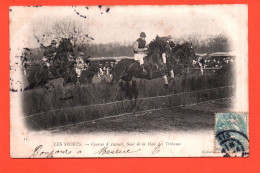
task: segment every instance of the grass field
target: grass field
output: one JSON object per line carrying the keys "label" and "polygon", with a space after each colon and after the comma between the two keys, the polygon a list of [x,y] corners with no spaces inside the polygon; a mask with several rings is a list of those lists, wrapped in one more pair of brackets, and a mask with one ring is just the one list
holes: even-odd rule
{"label": "grass field", "polygon": [[142,132],[146,132],[153,133],[151,132],[170,131],[175,132],[186,131],[184,132],[190,131],[205,130],[209,129],[210,130],[214,129],[215,120],[214,112],[228,112],[232,104],[232,98],[227,98],[214,101],[210,101],[202,103],[197,105],[175,108],[169,109],[165,109],[154,111],[147,111],[139,113],[133,114],[135,113],[105,119],[95,120],[58,128],[55,128],[51,131],[54,133],[61,133],[61,132],[73,134],[88,133],[117,133]]}

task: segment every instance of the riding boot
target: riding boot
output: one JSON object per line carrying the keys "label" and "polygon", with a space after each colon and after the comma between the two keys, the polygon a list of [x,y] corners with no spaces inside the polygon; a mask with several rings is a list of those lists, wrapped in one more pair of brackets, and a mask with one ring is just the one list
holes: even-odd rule
{"label": "riding boot", "polygon": [[166,70],[167,68],[166,63],[164,63],[163,66],[163,70]]}
{"label": "riding boot", "polygon": [[147,71],[144,66],[144,64],[141,64],[142,72],[143,75],[147,75]]}

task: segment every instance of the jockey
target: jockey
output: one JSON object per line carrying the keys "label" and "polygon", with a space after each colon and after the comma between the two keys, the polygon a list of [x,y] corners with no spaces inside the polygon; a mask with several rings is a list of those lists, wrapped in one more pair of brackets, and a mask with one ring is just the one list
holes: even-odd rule
{"label": "jockey", "polygon": [[57,42],[54,40],[52,40],[51,43],[52,44],[45,48],[43,60],[46,64],[48,68],[50,65],[50,60],[53,59],[56,54],[57,50],[56,46]]}
{"label": "jockey", "polygon": [[205,68],[206,59],[205,61],[204,58],[201,56],[199,56],[198,59],[198,64],[200,68],[200,69],[202,76],[204,71],[203,68]]}
{"label": "jockey", "polygon": [[166,40],[167,40],[167,44],[169,44],[169,49],[162,53],[162,57],[163,63],[164,64],[163,68],[166,69],[166,56],[170,56],[170,55],[172,52],[172,50],[175,45],[173,41],[172,42],[172,38],[171,35],[169,35],[165,37],[161,37]]}
{"label": "jockey", "polygon": [[102,64],[99,64],[98,69],[98,77],[103,78],[101,77],[105,74],[104,73],[102,69]]}
{"label": "jockey", "polygon": [[76,59],[76,69],[75,70],[77,74],[77,78],[80,78],[81,74],[85,67],[85,63],[83,59],[84,55],[84,53],[82,52],[80,52],[78,57]]}
{"label": "jockey", "polygon": [[30,49],[26,48],[23,48],[24,50],[21,57],[20,56],[22,65],[24,72],[25,76],[26,75],[26,71],[27,67],[28,63],[27,65],[28,61],[27,63],[28,60],[27,57],[28,53],[29,55]]}
{"label": "jockey", "polygon": [[143,74],[147,74],[147,72],[144,67],[144,59],[143,59],[146,54],[147,49],[146,46],[146,42],[145,40],[146,34],[143,32],[140,33],[140,38],[139,38],[134,42],[133,47],[134,55],[134,59],[139,62],[142,68],[143,72]]}
{"label": "jockey", "polygon": [[[176,46],[176,45],[173,41],[173,39],[171,35],[167,35],[169,36],[163,37],[167,40],[167,44],[169,44],[169,49],[165,51],[162,55],[163,65],[164,63],[163,69],[167,69],[166,61],[166,57],[168,57],[172,55],[173,53],[173,51]],[[172,80],[174,77],[174,72],[172,68],[170,71],[170,76]]]}

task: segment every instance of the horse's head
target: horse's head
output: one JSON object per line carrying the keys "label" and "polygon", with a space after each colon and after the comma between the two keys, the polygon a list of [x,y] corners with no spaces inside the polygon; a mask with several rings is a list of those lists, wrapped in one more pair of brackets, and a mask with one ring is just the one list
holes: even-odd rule
{"label": "horse's head", "polygon": [[174,48],[176,45],[173,41],[169,41],[168,43],[170,47],[170,48]]}
{"label": "horse's head", "polygon": [[162,37],[156,36],[156,38],[150,42],[148,49],[148,54],[151,53],[149,54],[153,53],[157,53],[161,54],[169,50],[170,49],[169,38],[165,37]]}
{"label": "horse's head", "polygon": [[193,60],[197,59],[196,58],[195,52],[193,48],[192,43],[187,42],[183,44],[183,45],[185,49],[186,54],[187,52],[188,57],[189,57]]}
{"label": "horse's head", "polygon": [[62,38],[59,43],[58,52],[65,53],[72,53],[73,51],[73,46],[69,38]]}

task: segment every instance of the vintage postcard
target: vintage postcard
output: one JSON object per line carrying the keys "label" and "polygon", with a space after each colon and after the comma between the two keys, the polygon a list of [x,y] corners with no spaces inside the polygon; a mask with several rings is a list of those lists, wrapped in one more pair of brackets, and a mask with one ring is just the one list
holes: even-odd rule
{"label": "vintage postcard", "polygon": [[248,5],[202,5],[104,6],[9,6],[10,56],[10,154],[11,158],[89,158],[112,157],[248,157],[250,150],[248,101]]}

